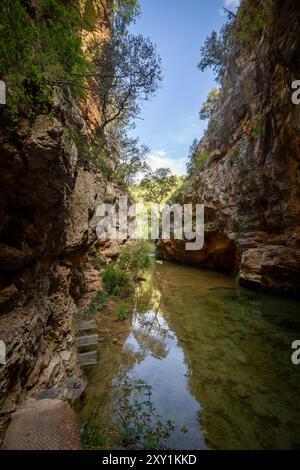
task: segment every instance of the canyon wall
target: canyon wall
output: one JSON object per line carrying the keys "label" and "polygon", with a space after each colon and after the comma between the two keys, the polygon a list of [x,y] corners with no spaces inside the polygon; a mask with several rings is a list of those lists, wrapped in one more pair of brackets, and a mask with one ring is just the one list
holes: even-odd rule
{"label": "canyon wall", "polygon": [[[100,104],[93,94],[79,100],[74,98],[70,88],[55,87],[49,113],[38,112],[33,116],[19,116],[16,120],[8,105],[0,108],[0,168],[0,339],[6,343],[6,365],[0,365],[0,440],[12,412],[39,394],[41,390],[51,388],[63,388],[69,391],[65,398],[74,399],[82,390],[84,384],[74,345],[74,316],[77,310],[76,303],[85,292],[83,267],[90,250],[95,248],[96,209],[101,202],[112,202],[122,191],[114,181],[108,181],[94,164],[82,154],[82,142],[88,145],[92,141],[96,129],[101,123]],[[98,19],[97,32],[97,44],[109,36],[109,16]],[[85,32],[84,44],[87,52],[95,35]],[[100,10],[107,3],[95,1]],[[34,1],[29,6],[34,9]],[[92,78],[88,86],[93,86]],[[114,246],[111,255],[115,254]]]}
{"label": "canyon wall", "polygon": [[[158,253],[162,258],[190,263],[198,266],[238,273],[240,282],[243,286],[269,289],[276,292],[298,295],[300,285],[300,107],[292,103],[292,82],[300,78],[300,6],[296,0],[273,0],[272,5],[272,16],[267,26],[252,44],[245,46],[236,41],[232,44],[223,80],[219,107],[212,117],[204,136],[198,144],[197,155],[205,156],[184,184],[179,196],[180,203],[203,203],[205,207],[205,241],[203,250],[187,252],[182,241],[164,240],[158,244]],[[250,12],[256,2],[246,0],[241,5]]]}

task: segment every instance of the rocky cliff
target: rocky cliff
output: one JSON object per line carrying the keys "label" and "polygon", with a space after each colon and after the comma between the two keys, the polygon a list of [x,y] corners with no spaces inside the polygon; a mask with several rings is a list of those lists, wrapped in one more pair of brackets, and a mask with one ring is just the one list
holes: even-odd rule
{"label": "rocky cliff", "polygon": [[[77,361],[77,355],[74,345],[74,315],[77,309],[76,303],[85,290],[83,266],[90,250],[94,249],[96,220],[95,213],[99,203],[112,202],[119,194],[121,190],[113,180],[108,181],[101,172],[82,152],[83,143],[88,147],[101,120],[100,103],[89,95],[75,100],[71,88],[54,87],[51,104],[46,114],[38,106],[35,114],[28,116],[20,113],[16,119],[8,105],[0,108],[0,160],[1,164],[0,187],[0,338],[6,345],[6,364],[0,366],[0,439],[7,419],[14,410],[38,395],[41,390],[47,388],[63,388],[67,390],[66,398],[74,398],[82,389],[82,374]],[[103,41],[109,32],[109,19],[104,14],[98,22],[98,33]],[[87,51],[93,37],[86,30],[84,44]],[[30,8],[30,14],[34,15],[35,2],[25,2]],[[100,10],[107,2],[94,2]]]}
{"label": "rocky cliff", "polygon": [[[299,294],[300,282],[300,118],[300,107],[292,104],[292,82],[300,78],[300,7],[296,0],[270,2],[271,14],[268,23],[257,37],[245,46],[237,39],[232,44],[223,80],[219,107],[210,120],[208,128],[197,149],[197,154],[203,157],[183,186],[179,199],[183,202],[205,203],[205,247],[197,252],[185,252],[183,241],[165,240],[158,245],[159,255],[163,258],[205,267],[239,273],[240,284],[250,287],[261,287],[282,293]],[[246,0],[240,6],[249,11],[258,3]]]}

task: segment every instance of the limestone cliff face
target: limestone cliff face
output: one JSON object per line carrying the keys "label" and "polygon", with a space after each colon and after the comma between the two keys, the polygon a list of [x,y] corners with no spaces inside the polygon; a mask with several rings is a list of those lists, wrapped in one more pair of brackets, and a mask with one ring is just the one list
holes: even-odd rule
{"label": "limestone cliff face", "polygon": [[[96,208],[103,202],[112,202],[122,191],[115,182],[106,180],[98,169],[82,156],[76,137],[80,135],[80,141],[90,142],[100,121],[99,103],[88,96],[85,100],[75,101],[69,89],[55,88],[51,113],[38,115],[33,118],[20,118],[17,123],[12,121],[10,110],[5,107],[0,110],[0,188],[0,339],[6,343],[6,365],[0,365],[0,436],[6,420],[14,410],[32,398],[36,398],[42,389],[63,387],[71,390],[69,398],[76,396],[76,386],[80,390],[82,386],[82,373],[78,365],[76,351],[74,347],[74,316],[78,299],[85,292],[83,266],[86,256],[96,240]],[[109,247],[105,244],[105,248],[109,255]],[[111,247],[114,255],[117,247]]]}
{"label": "limestone cliff face", "polygon": [[[292,82],[300,77],[300,8],[298,2],[290,0],[284,2],[275,0],[273,4],[272,21],[250,49],[235,45],[231,51],[224,78],[219,109],[213,116],[207,130],[197,149],[197,154],[204,152],[209,155],[185,183],[180,196],[181,202],[205,203],[205,244],[203,250],[196,252],[185,252],[183,243],[172,240],[167,240],[159,244],[158,251],[163,258],[192,263],[201,266],[239,272],[240,283],[246,286],[264,287],[278,292],[299,293],[300,281],[300,107],[292,104]],[[251,8],[252,2],[245,1],[247,7]]]}

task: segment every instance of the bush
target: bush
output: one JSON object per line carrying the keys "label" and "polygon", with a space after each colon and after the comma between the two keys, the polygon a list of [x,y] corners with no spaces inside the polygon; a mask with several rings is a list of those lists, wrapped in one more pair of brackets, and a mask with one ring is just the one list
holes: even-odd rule
{"label": "bush", "polygon": [[146,244],[142,242],[134,242],[136,243],[129,244],[122,247],[118,260],[118,265],[121,270],[128,272],[132,276],[133,280],[137,279],[140,271],[144,270],[150,266],[150,260],[148,254],[148,249]]}
{"label": "bush", "polygon": [[120,304],[118,307],[117,312],[118,318],[120,321],[124,321],[127,317],[128,316],[128,312],[127,308],[124,304]]}
{"label": "bush", "polygon": [[83,25],[83,20],[75,7],[60,0],[45,0],[36,3],[36,7],[31,13],[23,0],[5,0],[1,6],[0,17],[0,76],[7,82],[8,96],[8,104],[15,114],[21,110],[30,116],[36,108],[36,103],[40,104],[41,111],[45,111],[51,99],[52,93],[52,82],[60,79],[76,81],[80,84],[83,80],[76,78],[88,71],[88,62],[84,56],[81,46],[80,30]]}
{"label": "bush", "polygon": [[272,0],[259,0],[256,5],[249,9],[247,5],[242,5],[239,10],[237,18],[237,22],[235,34],[238,40],[245,46],[251,46],[256,39],[260,36],[262,32],[270,23],[272,19]]}
{"label": "bush", "polygon": [[209,93],[206,100],[203,104],[200,110],[199,115],[200,119],[203,120],[210,119],[213,114],[217,109],[219,104],[220,96],[220,88],[213,88]]}
{"label": "bush", "polygon": [[190,169],[190,173],[188,174],[192,174],[200,168],[201,163],[205,161],[209,156],[210,155],[208,151],[203,151],[203,152],[196,154],[195,155],[193,161],[191,162]]}
{"label": "bush", "polygon": [[117,297],[128,297],[132,290],[133,286],[129,275],[116,267],[109,265],[105,270],[102,276],[106,291],[110,295]]}
{"label": "bush", "polygon": [[96,296],[92,301],[89,307],[89,311],[92,313],[94,313],[99,310],[103,310],[106,305],[107,305],[108,301],[108,296],[105,292],[99,291]]}

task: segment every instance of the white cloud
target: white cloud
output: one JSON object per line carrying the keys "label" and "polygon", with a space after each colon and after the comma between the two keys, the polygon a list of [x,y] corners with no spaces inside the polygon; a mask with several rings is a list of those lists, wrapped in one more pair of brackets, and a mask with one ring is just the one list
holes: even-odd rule
{"label": "white cloud", "polygon": [[240,0],[225,0],[225,6],[226,8],[230,8],[234,9],[238,7],[240,3]]}
{"label": "white cloud", "polygon": [[[224,7],[231,11],[235,12],[235,10],[239,7],[240,3],[240,0],[224,0]],[[221,15],[224,16],[225,16],[225,13],[223,9],[221,9],[220,12]]]}
{"label": "white cloud", "polygon": [[164,167],[169,167],[173,174],[180,176],[186,173],[186,159],[184,158],[173,159],[167,156],[167,152],[163,150],[159,150],[150,154],[147,159],[149,164],[153,170]]}

